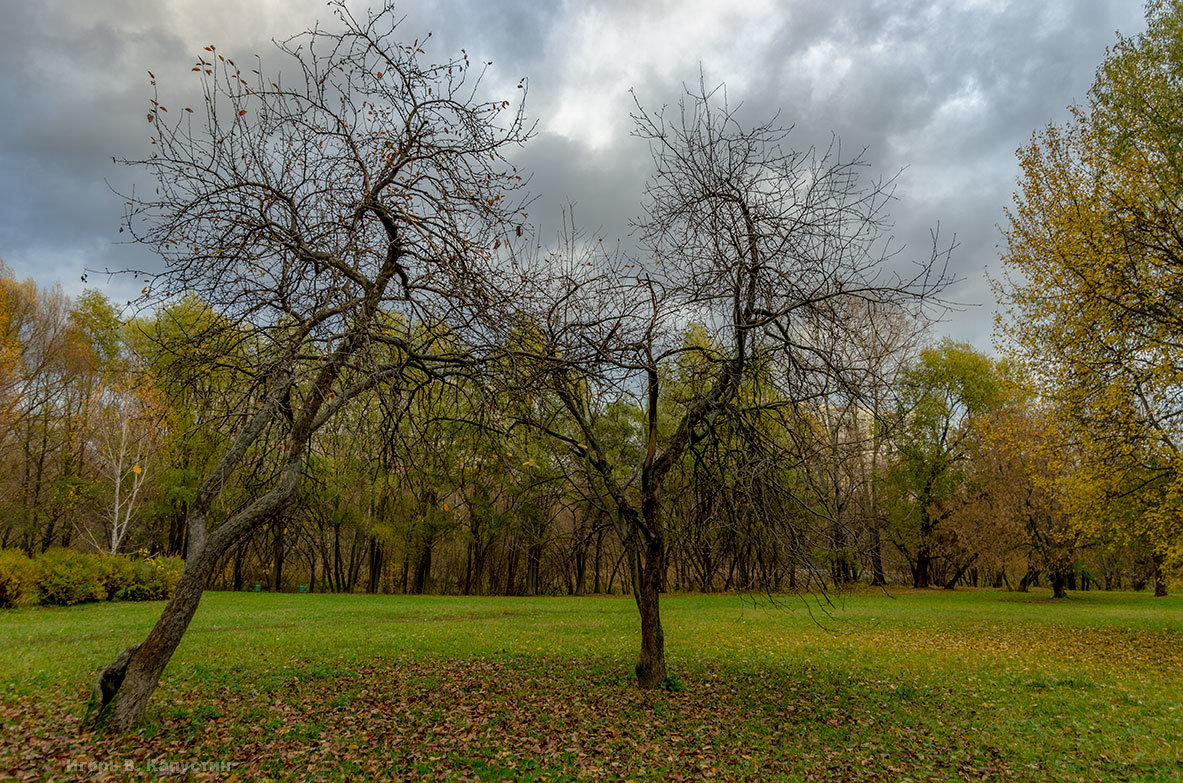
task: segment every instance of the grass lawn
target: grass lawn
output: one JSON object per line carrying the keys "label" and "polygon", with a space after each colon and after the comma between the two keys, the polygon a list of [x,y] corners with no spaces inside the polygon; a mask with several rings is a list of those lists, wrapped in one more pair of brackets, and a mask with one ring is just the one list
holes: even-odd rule
{"label": "grass lawn", "polygon": [[208,593],[138,732],[114,740],[77,736],[77,723],[94,673],[120,650],[144,636],[162,604],[95,604],[64,609],[30,607],[0,612],[0,778],[91,779],[102,764],[114,778],[154,776],[160,763],[229,762],[229,770],[191,768],[180,777],[223,779],[609,779],[960,780],[1178,780],[1183,778],[1183,598],[1091,591],[1053,602],[1049,595],[970,591],[865,591],[839,597],[827,612],[796,597],[777,607],[736,596],[668,596],[662,602],[672,679],[667,690],[640,693],[629,677],[637,645],[637,621],[632,599],[401,597]]}

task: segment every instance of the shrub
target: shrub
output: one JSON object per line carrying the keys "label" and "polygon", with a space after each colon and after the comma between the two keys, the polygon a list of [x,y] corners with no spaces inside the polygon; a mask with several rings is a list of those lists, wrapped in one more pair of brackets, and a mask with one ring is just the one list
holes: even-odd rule
{"label": "shrub", "polygon": [[0,608],[11,608],[19,600],[32,580],[32,569],[31,562],[25,554],[18,550],[5,550],[0,552]]}
{"label": "shrub", "polygon": [[133,560],[120,555],[98,554],[92,556],[102,587],[105,592],[107,601],[113,600],[133,585],[137,571],[137,564]]}
{"label": "shrub", "polygon": [[65,606],[101,599],[106,595],[101,578],[101,569],[98,558],[67,549],[51,549],[39,556],[34,562],[34,584],[39,601],[43,604]]}
{"label": "shrub", "polygon": [[135,578],[123,595],[129,600],[160,600],[168,598],[176,586],[185,563],[180,557],[164,557],[158,556],[146,559],[136,565]]}

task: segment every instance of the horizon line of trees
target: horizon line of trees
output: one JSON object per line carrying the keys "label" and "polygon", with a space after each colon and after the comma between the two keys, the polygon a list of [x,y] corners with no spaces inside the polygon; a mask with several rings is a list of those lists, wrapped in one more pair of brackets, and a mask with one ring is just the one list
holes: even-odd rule
{"label": "horizon line of trees", "polygon": [[[899,346],[877,346],[895,362],[893,385],[828,396],[748,424],[781,441],[780,464],[761,464],[743,426],[690,451],[674,470],[662,592],[838,590],[849,584],[1055,589],[1164,589],[1169,575],[1148,537],[1085,534],[1055,498],[1048,462],[1048,414],[1013,360],[993,360],[964,343],[929,343],[902,316],[894,326]],[[498,425],[473,408],[485,399],[475,384],[436,388],[409,399],[393,430],[376,397],[319,434],[309,449],[298,495],[223,557],[211,577],[213,589],[241,590],[522,595],[632,593],[635,576],[627,544],[576,463],[506,415]],[[211,367],[199,389],[168,374],[177,357],[167,346],[184,343],[213,312],[192,296],[145,316],[124,320],[100,292],[89,290],[76,299],[3,275],[4,343],[11,348],[4,384],[4,479],[0,486],[0,548],[19,548],[31,556],[55,546],[114,553],[142,551],[184,557],[186,550],[185,518],[200,476],[226,437],[225,420],[213,415],[218,396],[235,382],[231,373]],[[628,461],[641,449],[643,409],[625,400],[602,403],[601,436]],[[663,367],[673,385],[695,383],[693,361]],[[227,490],[226,506],[242,502],[253,492],[251,475]],[[687,344],[710,344],[706,328],[695,324],[682,337]],[[257,473],[271,469],[260,452]]]}

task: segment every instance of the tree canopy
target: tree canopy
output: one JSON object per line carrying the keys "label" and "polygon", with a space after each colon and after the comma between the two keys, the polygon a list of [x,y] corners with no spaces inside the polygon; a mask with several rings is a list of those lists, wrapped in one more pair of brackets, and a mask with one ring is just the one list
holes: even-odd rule
{"label": "tree canopy", "polygon": [[1141,505],[1145,513],[1119,516],[1132,524],[1121,532],[1152,538],[1162,555],[1180,555],[1183,542],[1183,340],[1183,37],[1183,4],[1171,0],[1148,5],[1148,30],[1140,36],[1119,39],[1099,68],[1086,102],[1073,108],[1070,122],[1040,130],[1019,153],[1022,174],[1006,231],[1006,277],[998,287],[1007,311],[1000,320],[1000,332],[1038,371],[1066,424],[1065,436],[1078,447],[1079,462],[1069,466],[1077,517],[1085,526],[1107,518],[1095,510],[1116,497]]}

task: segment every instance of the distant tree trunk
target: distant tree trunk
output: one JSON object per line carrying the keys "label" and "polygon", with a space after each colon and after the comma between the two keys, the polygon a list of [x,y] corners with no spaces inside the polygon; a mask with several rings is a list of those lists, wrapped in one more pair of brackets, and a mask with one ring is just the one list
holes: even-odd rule
{"label": "distant tree trunk", "polygon": [[465,569],[465,573],[462,591],[463,595],[467,596],[471,594],[473,561],[473,554],[474,542],[470,540],[466,545]]}
{"label": "distant tree trunk", "polygon": [[970,566],[977,560],[978,555],[974,554],[964,563],[958,567],[944,585],[944,589],[949,590],[955,589],[956,585],[961,579]]}
{"label": "distant tree trunk", "polygon": [[542,543],[532,543],[527,549],[526,595],[535,596],[539,594],[540,569],[543,549]]}
{"label": "distant tree trunk", "polygon": [[931,586],[931,576],[932,556],[927,544],[922,543],[917,552],[916,562],[913,568],[914,588],[926,588]]}
{"label": "distant tree trunk", "polygon": [[233,590],[237,592],[242,590],[244,581],[242,570],[242,562],[245,546],[245,541],[236,548],[233,561]]}
{"label": "distant tree trunk", "polygon": [[359,583],[361,570],[363,563],[366,559],[367,546],[365,537],[361,536],[355,529],[351,539],[349,554],[348,581],[348,591],[352,592]]}
{"label": "distant tree trunk", "polygon": [[422,544],[416,567],[413,593],[418,594],[422,594],[430,587],[430,576],[432,560],[433,541],[427,538]]}
{"label": "distant tree trunk", "polygon": [[729,561],[728,570],[723,587],[723,592],[729,592],[732,588],[734,581],[737,559],[738,548],[733,546],[731,553],[731,557]]}
{"label": "distant tree trunk", "polygon": [[[627,546],[617,558],[610,573],[606,589],[607,594],[612,594],[616,577],[620,570],[620,566],[628,552]],[[622,583],[622,593],[625,591]]]}
{"label": "distant tree trunk", "polygon": [[1168,594],[1164,568],[1165,556],[1161,551],[1155,551],[1152,557],[1154,582],[1154,593],[1155,597],[1166,597]]}
{"label": "distant tree trunk", "polygon": [[934,558],[933,543],[936,525],[936,521],[932,516],[930,505],[936,475],[930,473],[920,494],[920,526],[915,563],[913,568],[914,582],[914,588],[928,588],[932,582],[932,571]]}
{"label": "distant tree trunk", "polygon": [[337,592],[339,591],[334,570],[329,555],[329,548],[322,532],[319,549],[323,568],[323,580],[327,585],[328,592]]}
{"label": "distant tree trunk", "polygon": [[487,569],[488,550],[492,543],[491,541],[483,541],[479,539],[474,542],[473,581],[473,589],[478,594],[485,594],[486,573]]}
{"label": "distant tree trunk", "polygon": [[376,537],[371,537],[370,542],[368,564],[368,574],[367,591],[372,594],[379,592],[384,560],[384,553],[381,545]]}
{"label": "distant tree trunk", "polygon": [[931,528],[925,528],[920,529],[920,540],[916,550],[916,564],[912,569],[912,587],[922,588],[931,587],[932,583],[932,543],[928,540],[931,533]]}
{"label": "distant tree trunk", "polygon": [[1062,572],[1056,572],[1051,575],[1051,579],[1053,591],[1053,597],[1058,599],[1067,597],[1066,587],[1068,582],[1068,578],[1066,574]]}
{"label": "distant tree trunk", "polygon": [[274,521],[273,545],[274,592],[280,592],[282,588],[282,579],[284,560],[284,521],[281,517]]}
{"label": "distant tree trunk", "polygon": [[830,534],[833,557],[831,564],[831,578],[836,587],[840,588],[852,581],[852,569],[848,556],[846,530],[839,518],[842,509],[839,504],[835,514],[835,518],[832,523]]}
{"label": "distant tree trunk", "polygon": [[886,581],[883,563],[881,538],[877,520],[873,520],[871,527],[871,546],[872,576],[872,585],[877,586],[882,586],[886,585]]}
{"label": "distant tree trunk", "polygon": [[580,596],[584,595],[585,589],[588,552],[587,541],[581,540],[576,547],[574,555],[574,587],[573,592],[575,596]]}
{"label": "distant tree trunk", "polygon": [[339,592],[343,590],[345,583],[345,573],[342,560],[340,542],[341,527],[339,523],[335,523],[333,527],[333,553],[332,567],[336,589]]}
{"label": "distant tree trunk", "polygon": [[596,541],[594,558],[593,593],[598,595],[601,591],[601,563],[602,547],[604,531],[601,529],[596,536]]}
{"label": "distant tree trunk", "polygon": [[710,544],[699,547],[703,550],[698,559],[700,582],[700,591],[704,593],[711,592],[713,585],[713,572],[715,571]]}
{"label": "distant tree trunk", "polygon": [[405,595],[408,591],[408,580],[410,567],[409,548],[404,548],[404,555],[400,580],[400,592]]}
{"label": "distant tree trunk", "polygon": [[516,594],[516,586],[515,582],[517,567],[520,557],[520,547],[516,539],[512,539],[510,543],[510,548],[505,585],[504,595],[509,596]]}

